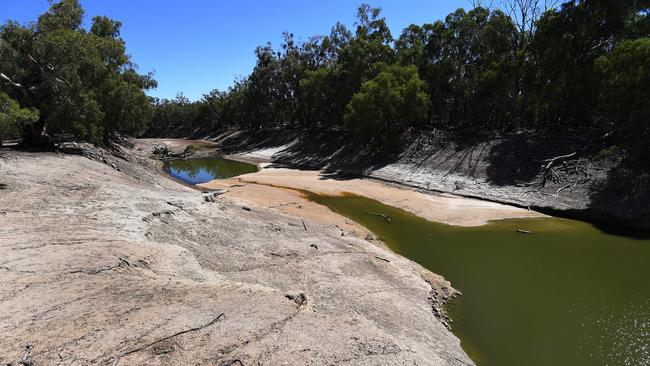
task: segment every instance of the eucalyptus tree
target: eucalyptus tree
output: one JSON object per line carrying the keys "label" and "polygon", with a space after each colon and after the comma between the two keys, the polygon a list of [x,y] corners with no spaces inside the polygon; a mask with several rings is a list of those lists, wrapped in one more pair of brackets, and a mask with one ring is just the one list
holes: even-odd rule
{"label": "eucalyptus tree", "polygon": [[349,83],[349,78],[345,77],[341,60],[341,53],[349,48],[354,35],[344,24],[338,23],[331,28],[330,35],[322,37],[319,42],[310,47],[317,55],[318,62],[304,72],[299,84],[300,96],[301,123],[312,129],[320,127],[327,128],[339,127],[342,121],[346,106],[355,90]]}
{"label": "eucalyptus tree", "polygon": [[631,150],[632,156],[638,160],[650,161],[647,153],[650,145],[650,72],[648,68],[650,64],[650,38],[645,37],[637,39],[624,41],[614,49],[612,53],[597,60],[597,68],[603,74],[604,80],[603,94],[598,108],[604,123],[618,130],[622,144]]}
{"label": "eucalyptus tree", "polygon": [[394,53],[391,46],[393,38],[384,18],[380,16],[381,12],[381,8],[373,8],[366,4],[361,4],[357,11],[356,31],[353,38],[339,50],[338,61],[351,96],[360,87],[361,83],[375,76],[377,73],[376,65],[383,64],[390,64],[394,62]]}
{"label": "eucalyptus tree", "polygon": [[0,146],[2,146],[2,139],[14,139],[20,137],[20,131],[23,130],[38,120],[38,111],[34,109],[21,108],[16,100],[11,98],[6,94],[0,91]]}
{"label": "eucalyptus tree", "polygon": [[[499,131],[527,128],[542,131],[551,128],[564,131],[597,127],[618,131],[623,145],[640,152],[638,143],[633,149],[631,141],[646,141],[647,77],[646,42],[650,35],[649,0],[570,0],[559,6],[553,0],[494,0],[501,7],[477,6],[468,11],[459,8],[442,20],[420,25],[410,25],[394,40],[380,9],[363,4],[358,9],[354,30],[338,22],[328,35],[313,37],[298,43],[290,32],[285,34],[279,50],[267,45],[256,48],[256,66],[250,75],[236,82],[226,93],[213,93],[194,103],[158,103],[155,121],[169,120],[164,115],[183,111],[186,120],[176,123],[203,128],[234,126],[256,129],[281,125],[302,126],[314,130],[345,129],[375,146],[393,146],[402,132],[410,128],[420,129],[431,124],[442,128]],[[106,19],[97,22],[95,36],[107,35],[109,40],[117,37],[119,26]],[[15,39],[29,37],[29,30],[14,26]],[[149,76],[140,74],[137,85],[145,89]],[[137,74],[122,72],[122,78],[138,79]],[[14,48],[3,47],[3,53],[16,52]],[[2,70],[14,70],[1,63]]]}
{"label": "eucalyptus tree", "polygon": [[419,77],[417,69],[414,65],[407,66],[393,65],[384,68],[373,78],[363,83],[359,91],[353,97],[346,109],[345,120],[348,127],[356,132],[358,136],[367,141],[374,147],[379,149],[392,148],[399,144],[402,133],[409,127],[422,127],[426,122],[429,103],[429,98],[426,92],[426,85]]}
{"label": "eucalyptus tree", "polygon": [[153,113],[150,102],[143,90],[157,86],[151,75],[139,75],[126,52],[124,41],[120,36],[120,22],[104,17],[93,17],[90,32],[82,28],[84,11],[77,0],[62,0],[55,3],[34,23],[23,25],[10,21],[0,28],[1,49],[0,54],[0,89],[19,103],[22,108],[38,109],[39,117],[34,123],[24,126],[21,132],[26,143],[40,144],[46,142],[50,133],[68,132],[86,140],[98,143],[105,143],[113,132],[136,134],[143,131]]}
{"label": "eucalyptus tree", "polygon": [[593,117],[603,89],[603,83],[596,68],[596,60],[608,54],[627,38],[647,37],[649,33],[643,31],[643,25],[647,18],[648,1],[623,0],[615,2],[600,0],[593,1],[570,1],[565,3],[556,11],[547,12],[539,22],[531,47],[531,59],[529,65],[529,96],[531,111],[529,119],[551,125],[584,127],[591,126],[597,120]]}

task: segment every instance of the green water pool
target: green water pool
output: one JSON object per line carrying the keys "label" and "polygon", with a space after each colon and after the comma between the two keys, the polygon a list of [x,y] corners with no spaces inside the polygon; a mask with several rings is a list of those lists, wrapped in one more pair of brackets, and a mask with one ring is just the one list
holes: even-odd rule
{"label": "green water pool", "polygon": [[171,176],[188,184],[193,185],[207,182],[216,179],[225,179],[244,174],[256,172],[258,168],[254,165],[222,158],[197,158],[199,159],[175,160],[165,162],[163,169]]}
{"label": "green water pool", "polygon": [[[453,320],[453,330],[461,340],[463,348],[479,366],[543,366],[650,365],[650,240],[608,235],[589,224],[578,221],[554,218],[502,220],[478,227],[466,228],[431,222],[404,211],[367,198],[351,195],[333,197],[307,194],[308,198],[363,225],[383,240],[392,250],[421,264],[434,272],[445,276],[464,295],[445,308]],[[391,223],[367,212],[382,213],[391,217]],[[529,230],[532,234],[517,233],[517,229]]]}

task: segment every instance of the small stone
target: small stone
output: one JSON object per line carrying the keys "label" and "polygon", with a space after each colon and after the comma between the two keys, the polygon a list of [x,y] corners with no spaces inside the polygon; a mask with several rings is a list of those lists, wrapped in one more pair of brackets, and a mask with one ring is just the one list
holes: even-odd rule
{"label": "small stone", "polygon": [[302,293],[289,293],[285,295],[286,298],[291,300],[295,302],[299,307],[301,307],[307,304],[307,298],[305,294],[301,292]]}

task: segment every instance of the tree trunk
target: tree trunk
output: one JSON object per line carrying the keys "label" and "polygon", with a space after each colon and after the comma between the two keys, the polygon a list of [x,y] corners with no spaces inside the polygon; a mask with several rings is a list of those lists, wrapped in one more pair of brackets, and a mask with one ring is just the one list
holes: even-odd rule
{"label": "tree trunk", "polygon": [[34,147],[42,147],[50,145],[52,143],[50,137],[47,133],[47,123],[42,118],[33,124],[24,127],[22,133],[23,140],[23,144]]}

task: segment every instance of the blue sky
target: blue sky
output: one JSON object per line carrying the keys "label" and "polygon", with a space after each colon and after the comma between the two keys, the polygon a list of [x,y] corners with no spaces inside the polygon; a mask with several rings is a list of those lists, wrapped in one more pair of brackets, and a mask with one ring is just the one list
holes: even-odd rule
{"label": "blue sky", "polygon": [[[255,63],[254,50],[256,46],[271,41],[275,47],[280,45],[282,31],[292,32],[298,40],[314,35],[326,34],[338,20],[352,27],[358,5],[364,1],[330,0],[326,1],[290,0],[187,0],[183,1],[161,0],[80,0],[86,11],[86,23],[95,15],[105,15],[123,22],[122,35],[127,44],[127,49],[142,72],[155,71],[159,86],[157,90],[150,92],[152,96],[172,98],[180,91],[191,99],[199,99],[201,95],[215,88],[223,90],[230,86],[235,78],[249,74]],[[468,0],[366,0],[370,5],[381,7],[394,36],[399,35],[404,27],[412,23],[420,24],[442,19],[449,13],[460,7],[469,8]],[[9,18],[25,23],[33,20],[48,8],[48,0],[0,0],[0,20],[3,24]]]}

